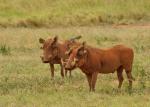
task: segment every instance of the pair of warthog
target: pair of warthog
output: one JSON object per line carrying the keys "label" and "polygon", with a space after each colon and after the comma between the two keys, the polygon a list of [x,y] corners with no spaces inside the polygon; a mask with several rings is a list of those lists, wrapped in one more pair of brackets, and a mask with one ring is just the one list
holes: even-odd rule
{"label": "pair of warthog", "polygon": [[117,75],[119,83],[118,88],[121,88],[123,80],[123,73],[122,75],[124,68],[127,75],[129,81],[129,85],[132,89],[132,82],[134,79],[132,76],[131,72],[132,70],[132,66],[134,55],[133,50],[123,45],[118,45],[114,46],[111,48],[107,49],[103,49],[95,48],[91,46],[87,45],[85,45],[85,42],[81,43],[77,42],[76,40],[80,38],[80,36],[69,40],[67,40],[61,43],[62,42],[59,42],[57,37],[52,38],[45,40],[40,38],[39,41],[39,42],[43,44],[42,48],[43,50],[43,56],[41,56],[42,61],[45,63],[50,63],[51,73],[52,79],[54,76],[54,64],[60,64],[61,68],[61,74],[63,78],[64,76],[64,68],[65,70],[65,74],[67,74],[67,70],[70,70],[70,74],[74,68],[80,68],[82,72],[86,75],[89,84],[90,90],[91,91],[95,91],[95,86],[98,74],[100,73],[104,74],[113,73],[116,71],[117,71]]}

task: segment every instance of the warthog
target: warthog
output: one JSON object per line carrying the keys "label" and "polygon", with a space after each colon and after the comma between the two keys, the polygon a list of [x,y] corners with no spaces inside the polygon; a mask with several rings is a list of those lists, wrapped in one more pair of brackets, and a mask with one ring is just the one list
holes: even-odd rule
{"label": "warthog", "polygon": [[86,46],[84,41],[84,43],[83,44],[75,48],[70,51],[69,59],[65,67],[70,69],[74,67],[79,67],[86,76],[87,77],[90,89],[90,91],[95,91],[95,86],[97,78],[98,73],[106,74],[110,73],[114,73],[116,70],[119,82],[118,88],[122,88],[121,87],[123,80],[123,75],[122,73],[124,68],[129,80],[129,86],[132,87],[132,80],[134,80],[131,73],[132,69],[132,65],[134,56],[134,53],[132,49],[123,45],[118,45],[111,47],[113,48],[105,49],[106,50],[102,49],[94,48],[90,46]]}
{"label": "warthog", "polygon": [[[64,77],[64,71],[63,67],[64,69],[63,64],[64,64],[63,61],[67,59],[64,58],[66,58],[66,54],[65,54],[70,48],[71,47],[78,44],[79,43],[75,41],[81,38],[81,36],[79,36],[72,38],[69,40],[63,41],[65,42],[60,42],[59,43],[58,38],[56,35],[54,38],[50,38],[46,40],[45,40],[41,38],[40,37],[39,41],[42,45],[41,49],[43,50],[43,55],[41,57],[42,62],[45,63],[49,63],[51,71],[51,76],[53,79],[54,75],[54,64],[60,64],[61,68],[61,76]],[[67,76],[67,70],[69,70],[70,71],[70,75],[71,77],[71,70],[73,69],[65,69],[65,73]]]}

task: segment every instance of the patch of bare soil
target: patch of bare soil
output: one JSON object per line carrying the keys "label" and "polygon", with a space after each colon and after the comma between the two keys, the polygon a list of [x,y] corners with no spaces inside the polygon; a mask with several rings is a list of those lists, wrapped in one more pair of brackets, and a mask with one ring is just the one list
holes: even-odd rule
{"label": "patch of bare soil", "polygon": [[150,28],[150,23],[146,24],[122,24],[116,25],[116,24],[112,26],[115,28],[132,28],[130,27],[137,28]]}

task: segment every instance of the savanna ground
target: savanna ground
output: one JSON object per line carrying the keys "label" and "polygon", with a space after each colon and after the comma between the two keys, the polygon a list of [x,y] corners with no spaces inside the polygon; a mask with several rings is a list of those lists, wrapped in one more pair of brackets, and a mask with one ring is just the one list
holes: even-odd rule
{"label": "savanna ground", "polygon": [[[46,107],[44,106],[53,107],[111,107],[150,107],[150,11],[150,0],[56,0],[34,0],[0,0],[0,73],[0,107]],[[78,69],[72,71],[73,78],[69,78],[69,77],[62,79],[60,75],[60,67],[56,65],[55,79],[51,80],[50,76],[49,65],[42,63],[39,56],[41,55],[40,45],[38,41],[39,37],[46,38],[58,35],[60,41],[62,41],[77,35],[82,35],[83,37],[79,42],[86,41],[88,45],[101,48],[107,48],[117,44],[123,44],[134,49],[135,55],[132,73],[136,80],[133,84],[133,88],[131,91],[128,87],[128,81],[124,72],[125,79],[121,90],[117,90],[118,82],[116,73],[112,74],[104,75],[99,74],[98,80],[96,86],[96,92],[89,92],[88,84],[85,75]]]}
{"label": "savanna ground", "polygon": [[[1,47],[0,54],[1,52],[0,59],[0,106],[3,107],[8,106],[15,107],[26,106],[28,107],[33,106],[37,107],[50,106],[66,107],[75,106],[79,107],[87,106],[91,107],[95,106],[99,107],[100,106],[109,107],[107,106],[116,107],[144,107],[150,107],[150,42],[150,32],[149,27],[143,27],[139,26],[128,27],[98,26],[96,27],[81,27],[57,28],[49,29],[43,28],[39,29],[23,28],[14,28],[0,29],[0,39]],[[50,37],[54,35],[58,35],[60,40],[64,40],[80,33],[83,37],[81,41],[87,41],[87,44],[101,48],[110,47],[116,44],[123,44],[133,48],[135,53],[133,68],[133,76],[137,79],[133,84],[133,90],[128,90],[128,81],[124,72],[125,81],[120,92],[117,88],[118,83],[116,73],[114,74],[103,75],[99,74],[99,75],[96,87],[96,92],[92,93],[89,92],[88,85],[85,75],[81,71],[77,69],[72,72],[73,78],[68,78],[62,79],[60,75],[60,70],[59,66],[56,66],[56,72],[55,79],[51,81],[50,77],[49,66],[46,64],[42,64],[39,56],[41,55],[40,45],[38,42],[38,38],[41,37],[45,38]]]}

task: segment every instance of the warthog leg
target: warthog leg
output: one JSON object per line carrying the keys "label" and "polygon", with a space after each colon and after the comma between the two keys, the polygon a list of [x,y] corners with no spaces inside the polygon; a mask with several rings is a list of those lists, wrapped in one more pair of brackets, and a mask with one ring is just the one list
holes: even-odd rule
{"label": "warthog leg", "polygon": [[121,65],[117,70],[117,75],[119,82],[118,88],[121,88],[123,80],[124,80],[123,77],[122,73],[123,71],[123,67]]}
{"label": "warthog leg", "polygon": [[131,70],[126,70],[126,72],[129,82],[129,88],[132,88],[132,81],[135,79],[132,77]]}
{"label": "warthog leg", "polygon": [[86,75],[88,81],[89,87],[89,91],[91,91],[91,85],[92,75],[90,74],[86,74]]}
{"label": "warthog leg", "polygon": [[97,79],[98,72],[94,72],[92,75],[91,85],[92,91],[95,91],[95,87]]}
{"label": "warthog leg", "polygon": [[62,68],[64,68],[62,64],[60,64],[61,68],[61,73],[62,79],[64,76],[64,69]]}
{"label": "warthog leg", "polygon": [[54,77],[54,64],[52,64],[50,63],[51,76],[51,79],[55,78]]}

